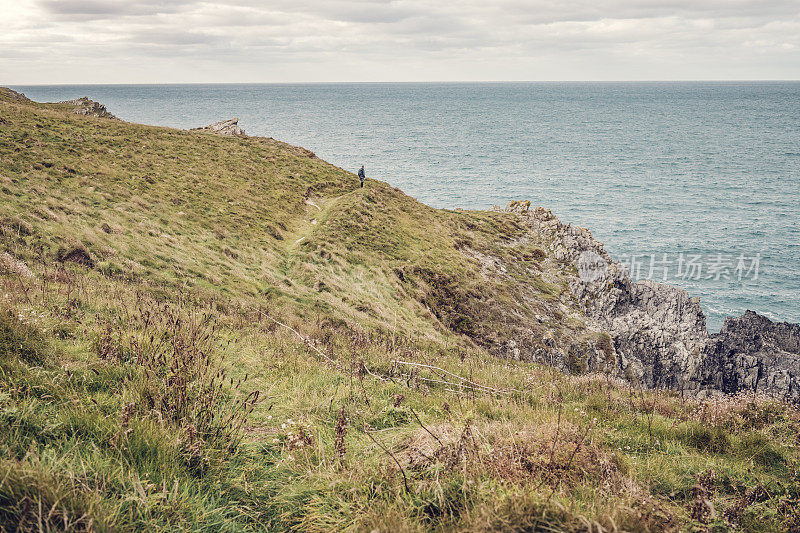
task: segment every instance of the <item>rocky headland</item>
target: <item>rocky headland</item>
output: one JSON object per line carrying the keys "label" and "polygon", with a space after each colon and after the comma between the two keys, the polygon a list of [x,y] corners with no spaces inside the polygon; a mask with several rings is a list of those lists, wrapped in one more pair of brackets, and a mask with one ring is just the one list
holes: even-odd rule
{"label": "rocky headland", "polygon": [[[718,334],[709,334],[698,298],[693,298],[683,289],[649,280],[634,282],[621,264],[613,260],[588,230],[561,222],[549,211],[540,207],[531,210],[528,202],[514,202],[505,209],[518,214],[530,231],[547,237],[554,256],[575,268],[569,283],[570,292],[584,312],[590,329],[606,331],[611,337],[617,361],[614,372],[617,376],[653,387],[705,393],[763,393],[795,402],[800,399],[800,325],[775,322],[751,310],[737,318],[729,317]],[[528,355],[535,359],[568,369],[569,348],[554,347],[546,353],[536,352]],[[601,369],[606,356],[597,348],[588,360],[589,368]]]}

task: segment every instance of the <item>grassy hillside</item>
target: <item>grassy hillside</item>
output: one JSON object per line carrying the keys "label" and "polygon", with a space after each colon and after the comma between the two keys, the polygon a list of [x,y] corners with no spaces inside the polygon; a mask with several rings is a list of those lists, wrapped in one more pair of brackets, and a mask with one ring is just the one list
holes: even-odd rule
{"label": "grassy hillside", "polygon": [[[761,397],[742,397],[703,402],[666,392],[646,391],[603,375],[564,375],[540,366],[504,358],[499,347],[519,329],[555,342],[602,342],[602,332],[587,330],[563,289],[565,266],[549,256],[548,242],[528,239],[515,214],[434,210],[386,184],[370,180],[359,190],[355,176],[316,158],[311,152],[270,139],[226,137],[75,115],[66,105],[32,103],[0,88],[0,530],[330,530],[716,530],[780,531],[800,527],[797,442],[800,426],[796,410]],[[500,273],[490,258],[503,257],[506,268]]]}

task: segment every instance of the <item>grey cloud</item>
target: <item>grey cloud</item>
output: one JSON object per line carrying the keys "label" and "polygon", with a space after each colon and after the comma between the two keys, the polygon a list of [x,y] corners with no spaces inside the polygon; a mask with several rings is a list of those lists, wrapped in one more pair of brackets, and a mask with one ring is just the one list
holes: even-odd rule
{"label": "grey cloud", "polygon": [[[37,11],[21,11],[0,36],[0,71],[18,68],[9,62],[22,53],[44,64],[57,58],[80,64],[81,57],[102,55],[117,60],[119,72],[124,72],[128,62],[175,61],[175,71],[194,78],[197,74],[180,59],[187,58],[226,68],[231,64],[239,65],[243,76],[252,79],[247,65],[296,65],[295,72],[324,63],[366,66],[392,74],[391,64],[422,65],[419,71],[448,74],[457,62],[492,64],[486,72],[508,71],[506,79],[525,79],[530,71],[547,77],[536,68],[544,58],[556,65],[589,62],[592,69],[612,56],[635,76],[636,66],[648,66],[668,58],[679,64],[718,64],[741,77],[742,63],[748,61],[755,73],[767,53],[772,63],[782,65],[788,77],[800,77],[800,3],[794,0],[609,0],[533,0],[305,0],[30,0]],[[43,67],[41,77],[49,75]]]}
{"label": "grey cloud", "polygon": [[756,24],[779,17],[790,18],[800,16],[800,3],[793,0],[774,0],[760,3],[747,0],[701,1],[675,0],[671,2],[651,1],[633,1],[621,0],[605,2],[582,0],[570,2],[546,1],[533,3],[525,0],[499,0],[494,2],[469,2],[465,7],[461,5],[461,11],[466,12],[473,17],[479,17],[499,23],[514,26],[521,24],[543,24],[576,21],[581,22],[618,19],[644,19],[670,17],[676,17],[689,20],[701,18],[710,18],[720,20],[732,18],[747,19]]}
{"label": "grey cloud", "polygon": [[[298,1],[282,0],[273,0],[267,4],[259,2],[246,0],[241,0],[227,6],[232,10],[244,13],[243,9],[248,9],[247,13],[257,17],[261,14],[268,13],[273,15],[279,13],[297,15],[335,22],[374,24],[392,24],[401,22],[411,17],[421,17],[432,12],[431,10],[394,1],[370,1],[348,0],[315,1],[303,0]],[[242,19],[242,25],[249,25],[250,21]]]}
{"label": "grey cloud", "polygon": [[49,0],[40,3],[41,7],[46,11],[52,14],[59,15],[111,15],[126,13],[129,7],[123,2],[118,3],[114,2],[105,2],[101,0],[95,1],[71,0]]}
{"label": "grey cloud", "polygon": [[98,0],[41,0],[37,3],[45,12],[58,17],[82,20],[115,18],[120,16],[139,15],[151,15],[163,13],[174,13],[198,2],[194,0],[176,0],[167,2],[155,0],[151,1]]}

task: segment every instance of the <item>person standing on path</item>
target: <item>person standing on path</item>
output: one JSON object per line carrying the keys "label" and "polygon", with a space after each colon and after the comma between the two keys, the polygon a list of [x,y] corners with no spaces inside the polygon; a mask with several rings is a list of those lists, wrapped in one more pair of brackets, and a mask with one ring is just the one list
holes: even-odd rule
{"label": "person standing on path", "polygon": [[364,165],[362,165],[360,169],[358,171],[358,176],[360,180],[360,185],[362,189],[364,186],[365,176]]}

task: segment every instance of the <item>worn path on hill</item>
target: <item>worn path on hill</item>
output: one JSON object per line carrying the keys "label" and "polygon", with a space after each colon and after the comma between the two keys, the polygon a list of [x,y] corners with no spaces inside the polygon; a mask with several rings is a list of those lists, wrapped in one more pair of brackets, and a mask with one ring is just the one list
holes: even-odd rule
{"label": "worn path on hill", "polygon": [[310,198],[306,200],[306,213],[302,223],[297,230],[286,235],[285,244],[283,248],[284,258],[279,268],[284,275],[288,275],[296,257],[296,252],[299,246],[313,235],[315,231],[326,223],[331,213],[338,207],[342,206],[345,201],[354,197],[360,189],[355,190],[333,198]]}

